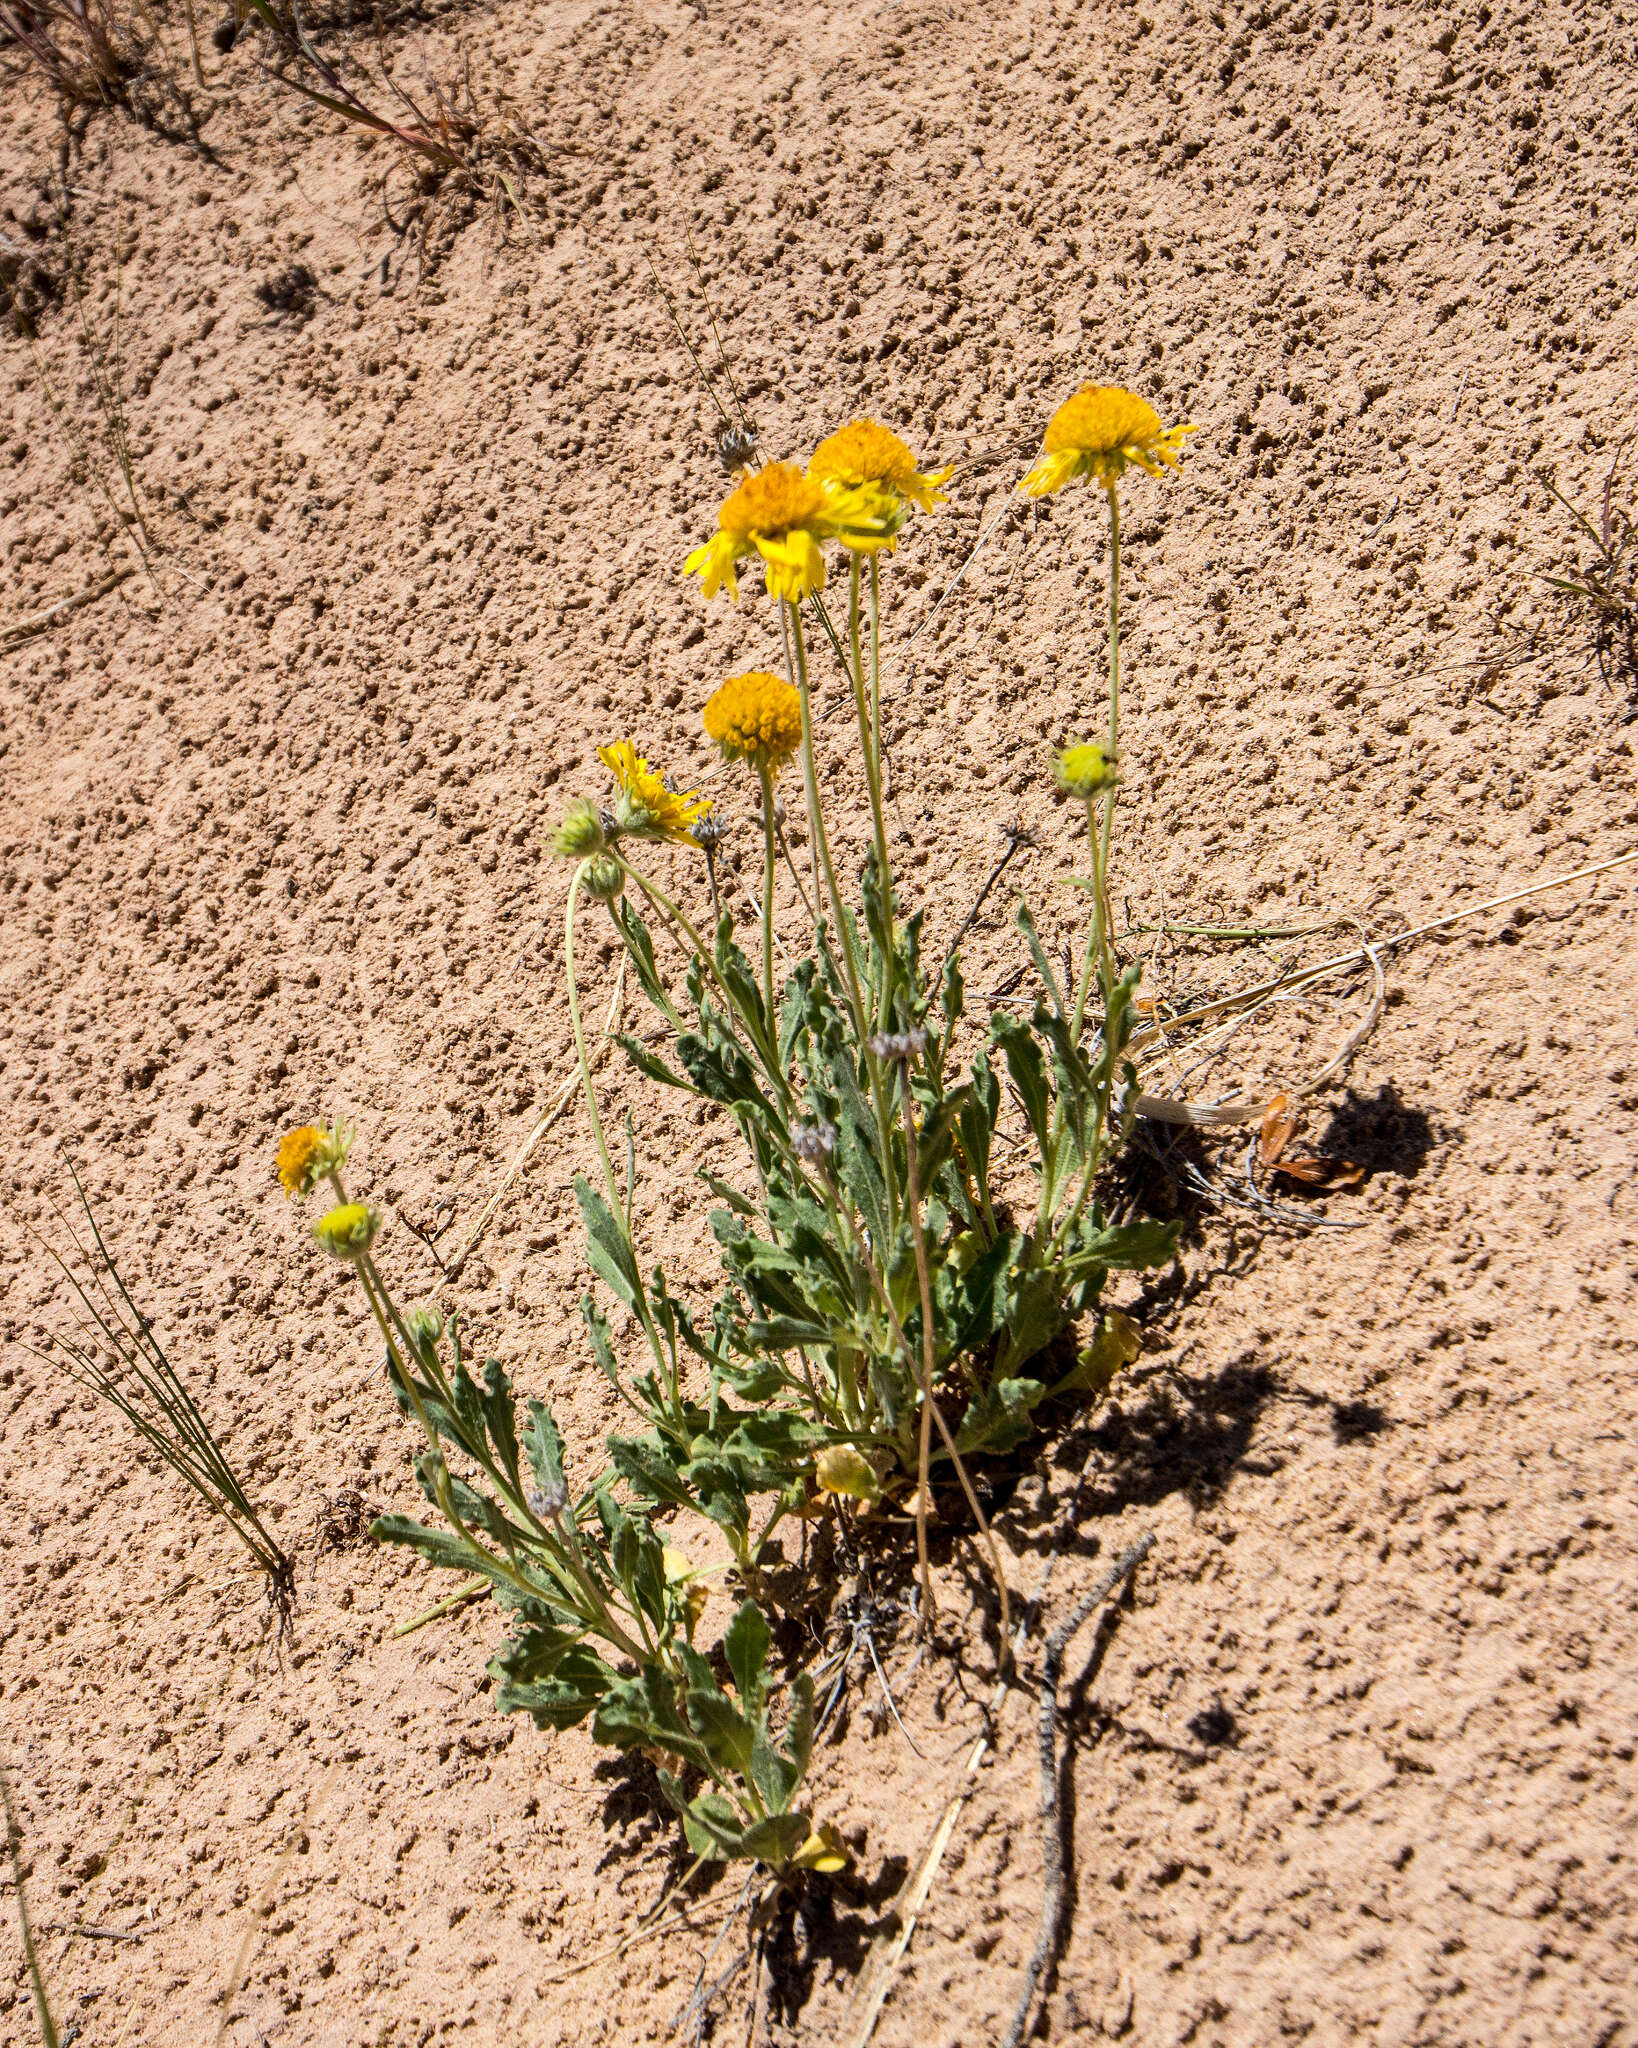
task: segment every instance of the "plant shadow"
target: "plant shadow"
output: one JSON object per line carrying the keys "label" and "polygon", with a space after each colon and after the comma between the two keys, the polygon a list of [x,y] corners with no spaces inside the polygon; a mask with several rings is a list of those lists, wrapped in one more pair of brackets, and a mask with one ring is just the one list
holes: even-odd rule
{"label": "plant shadow", "polygon": [[1392,1083],[1386,1083],[1367,1097],[1350,1088],[1317,1139],[1314,1149],[1323,1154],[1345,1158],[1364,1168],[1367,1174],[1390,1173],[1406,1179],[1416,1178],[1441,1136],[1425,1111],[1404,1104]]}

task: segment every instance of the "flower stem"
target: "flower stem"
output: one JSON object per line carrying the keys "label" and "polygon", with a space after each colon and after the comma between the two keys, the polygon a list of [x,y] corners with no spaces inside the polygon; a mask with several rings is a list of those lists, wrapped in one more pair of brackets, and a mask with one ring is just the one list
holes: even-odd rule
{"label": "flower stem", "polygon": [[774,995],[772,902],[776,859],[776,847],[772,777],[766,764],[759,764],[757,772],[760,780],[764,835],[764,869],[761,925],[762,933],[763,996],[770,1037],[777,1039]]}
{"label": "flower stem", "polygon": [[786,654],[800,699],[804,784],[811,831],[822,870],[836,929],[836,948],[845,970],[856,1037],[865,1054],[881,1154],[881,1165],[888,1198],[890,1222],[897,1221],[899,1197],[887,1107],[887,1086],[881,1061],[872,1050],[855,955],[854,934],[844,913],[821,808],[814,749],[811,700],[800,608],[787,601],[785,607],[788,629],[785,640]]}
{"label": "flower stem", "polygon": [[867,700],[861,637],[860,606],[861,565],[857,554],[851,558],[849,625],[854,697],[872,813],[878,877],[889,944],[882,961],[880,987],[876,994],[875,1020],[878,1028],[887,1028],[895,966],[891,942],[895,916],[895,901],[883,808],[879,737],[879,575],[876,557],[871,555],[871,635],[872,669]]}
{"label": "flower stem", "polygon": [[565,916],[565,968],[568,1002],[582,1085],[612,1207],[617,1214],[623,1214],[623,1204],[617,1185],[593,1084],[576,987],[574,952],[574,929],[577,904],[584,878],[591,863],[589,858],[579,864],[572,879]]}
{"label": "flower stem", "polygon": [[914,1102],[907,1069],[903,1093],[907,1154],[907,1199],[919,1284],[922,1318],[922,1354],[921,1369],[923,1404],[920,1426],[917,1504],[918,1561],[922,1577],[926,1613],[936,1612],[929,1573],[925,1530],[930,1468],[930,1423],[935,1420],[990,1555],[1000,1603],[1000,1655],[1005,1662],[1010,1636],[1010,1601],[997,1542],[944,1417],[934,1398],[934,1330],[929,1266],[921,1217]]}
{"label": "flower stem", "polygon": [[[1094,922],[1081,972],[1072,1025],[1072,1041],[1078,1042],[1091,989],[1095,961],[1102,982],[1113,985],[1112,922],[1108,891],[1108,872],[1117,784],[1112,781],[1105,797],[1101,833],[1094,825],[1090,802],[1087,812],[1094,871]],[[1120,673],[1119,664],[1119,595],[1120,529],[1118,489],[1113,482],[1106,487],[1111,526],[1109,589],[1109,715],[1107,757],[1112,765],[1118,762]]]}

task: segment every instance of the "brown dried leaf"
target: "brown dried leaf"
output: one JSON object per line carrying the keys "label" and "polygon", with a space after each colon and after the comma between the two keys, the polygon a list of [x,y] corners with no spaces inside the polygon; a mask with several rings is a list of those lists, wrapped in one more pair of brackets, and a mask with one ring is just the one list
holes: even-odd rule
{"label": "brown dried leaf", "polygon": [[1272,1097],[1265,1110],[1258,1142],[1259,1164],[1266,1171],[1275,1167],[1296,1132],[1300,1114],[1292,1108],[1289,1095],[1282,1091]]}
{"label": "brown dried leaf", "polygon": [[1359,1185],[1366,1175],[1362,1166],[1339,1157],[1322,1155],[1296,1157],[1275,1162],[1270,1169],[1275,1173],[1304,1184],[1325,1188],[1345,1188]]}

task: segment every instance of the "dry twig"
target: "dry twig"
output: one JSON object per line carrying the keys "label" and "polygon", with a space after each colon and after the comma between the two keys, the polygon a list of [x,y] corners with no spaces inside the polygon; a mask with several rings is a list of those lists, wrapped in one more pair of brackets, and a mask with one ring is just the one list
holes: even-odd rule
{"label": "dry twig", "polygon": [[1066,1647],[1096,1607],[1127,1579],[1154,1546],[1157,1537],[1150,1531],[1122,1553],[1047,1640],[1043,1654],[1039,1714],[1040,1796],[1045,1874],[1043,1900],[1037,1936],[1003,2048],[1019,2048],[1024,2039],[1035,1995],[1061,1934],[1067,1859],[1059,1805],[1056,1742],[1058,1700],[1057,1693]]}

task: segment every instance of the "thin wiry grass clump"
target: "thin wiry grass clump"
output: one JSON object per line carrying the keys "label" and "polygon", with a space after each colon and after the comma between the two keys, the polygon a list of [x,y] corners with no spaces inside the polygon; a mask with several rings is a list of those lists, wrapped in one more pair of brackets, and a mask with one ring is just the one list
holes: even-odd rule
{"label": "thin wiry grass clump", "polygon": [[112,1258],[76,1170],[69,1166],[90,1242],[83,1240],[60,1210],[57,1217],[73,1248],[68,1258],[42,1237],[38,1240],[69,1286],[76,1308],[73,1334],[55,1334],[33,1349],[36,1357],[113,1407],[232,1532],[266,1576],[268,1599],[282,1635],[292,1616],[295,1590],[292,1564],[250,1496],[188,1386],[161,1345],[150,1319],[138,1309]]}
{"label": "thin wiry grass clump", "polygon": [[[42,79],[56,95],[66,121],[73,125],[100,108],[120,108],[167,138],[197,142],[199,117],[165,37],[165,6],[132,0],[0,0],[0,40],[16,51],[22,69]],[[185,35],[196,86],[206,87],[192,0],[183,0]]]}
{"label": "thin wiry grass clump", "polygon": [[[412,88],[393,65],[378,26],[374,72],[350,51],[344,59],[326,53],[303,22],[297,0],[244,0],[247,20],[253,17],[269,79],[370,135],[396,143],[400,158],[414,172],[408,199],[396,202],[384,173],[380,189],[389,224],[405,231],[417,225],[423,258],[429,251],[441,201],[486,204],[502,227],[509,211],[523,221],[527,180],[544,163],[544,152],[511,107],[494,94],[476,90],[469,60],[454,77],[441,77],[424,65],[420,81]],[[406,208],[402,225],[393,218],[394,202]]]}
{"label": "thin wiry grass clump", "polygon": [[1583,544],[1591,544],[1591,561],[1577,561],[1568,574],[1548,574],[1544,580],[1590,619],[1592,631],[1591,651],[1605,686],[1624,700],[1627,719],[1638,717],[1638,524],[1631,509],[1631,484],[1620,475],[1623,458],[1634,437],[1629,435],[1617,445],[1602,487],[1596,526],[1559,490],[1555,477],[1543,476],[1543,486],[1572,519]]}

